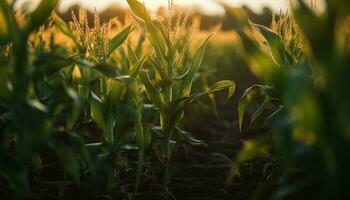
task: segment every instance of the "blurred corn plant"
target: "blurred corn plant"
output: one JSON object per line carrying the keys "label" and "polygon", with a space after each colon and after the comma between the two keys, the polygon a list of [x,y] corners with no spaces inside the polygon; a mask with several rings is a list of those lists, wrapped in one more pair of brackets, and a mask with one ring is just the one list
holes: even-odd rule
{"label": "blurred corn plant", "polygon": [[[174,134],[178,134],[188,142],[194,145],[204,144],[203,142],[192,137],[191,133],[181,130],[178,126],[184,114],[185,106],[197,98],[204,95],[225,89],[229,89],[229,98],[234,94],[235,85],[233,81],[220,81],[206,91],[199,93],[191,94],[191,89],[192,85],[195,80],[204,55],[205,49],[210,37],[208,37],[198,50],[194,54],[190,65],[186,66],[181,66],[184,54],[189,47],[191,40],[193,29],[188,32],[180,25],[185,23],[178,22],[174,29],[172,29],[171,14],[172,3],[169,3],[169,22],[165,25],[156,20],[152,20],[152,17],[143,4],[136,0],[128,0],[129,5],[133,13],[137,20],[141,20],[146,33],[147,38],[151,44],[153,51],[150,56],[151,64],[151,68],[144,67],[142,71],[140,71],[139,78],[144,85],[149,100],[159,109],[160,119],[160,126],[152,128],[156,134],[162,141],[159,149],[157,150],[164,165],[164,184],[167,185],[170,180],[170,161],[172,153],[172,146],[176,143]],[[187,35],[187,40],[181,46],[177,41],[178,34],[183,34]]]}
{"label": "blurred corn plant", "polygon": [[[277,101],[275,109],[270,110],[272,114],[267,121],[272,133],[272,137],[266,139],[272,142],[272,147],[281,167],[282,175],[274,188],[274,193],[260,198],[279,199],[287,199],[292,195],[304,196],[317,199],[349,199],[349,193],[345,186],[350,176],[349,149],[349,97],[347,79],[349,60],[349,50],[347,40],[349,36],[346,23],[349,16],[350,7],[348,1],[325,1],[324,11],[320,12],[303,0],[294,1],[291,14],[273,23],[272,30],[263,26],[249,24],[245,14],[242,10],[225,6],[227,12],[235,22],[238,35],[246,52],[245,57],[253,72],[264,81],[266,85],[249,88],[239,105],[241,125],[246,104],[244,98],[255,88],[262,90],[266,98],[253,116],[253,119],[267,109],[272,99]],[[237,163],[242,163],[257,156],[271,156],[271,147],[265,139],[251,142],[244,148],[238,157]],[[257,28],[264,39],[263,43],[256,39],[253,33]]]}
{"label": "blurred corn plant", "polygon": [[[282,68],[292,67],[305,62],[304,56],[302,52],[303,45],[302,42],[302,35],[291,13],[287,11],[286,15],[281,12],[278,18],[273,14],[271,29],[268,28],[261,25],[250,23],[251,33],[255,36],[262,36],[262,40],[257,37],[257,44],[260,50],[266,54],[264,55],[269,55],[272,60],[277,67]],[[239,124],[240,130],[242,130],[243,120],[245,116],[248,105],[254,107],[254,105],[258,99],[262,99],[261,103],[258,103],[257,107],[250,117],[250,125],[252,125],[257,119],[265,114],[265,118],[269,119],[279,112],[283,107],[276,92],[274,87],[269,82],[268,77],[264,77],[266,81],[266,85],[254,85],[246,89],[239,102],[238,111],[239,109]],[[263,72],[258,61],[257,63],[250,57],[253,57],[249,55],[245,57],[249,61],[251,69],[256,75],[261,77]]]}
{"label": "blurred corn plant", "polygon": [[[15,17],[13,5],[4,0],[0,2],[0,32],[1,60],[0,68],[1,82],[0,100],[1,162],[0,173],[9,183],[14,192],[14,198],[21,199],[27,195],[29,190],[27,172],[32,168],[39,172],[42,167],[42,160],[40,155],[43,149],[49,148],[56,153],[62,164],[75,183],[87,188],[92,193],[115,188],[116,172],[116,157],[124,151],[137,149],[139,153],[137,175],[137,186],[140,181],[145,147],[150,141],[150,137],[145,136],[142,123],[143,101],[136,79],[138,72],[146,57],[138,58],[129,46],[129,57],[124,57],[128,62],[127,71],[121,71],[108,60],[118,47],[124,42],[131,31],[130,25],[110,40],[108,33],[109,25],[101,24],[97,12],[95,16],[95,24],[93,29],[88,29],[86,19],[82,10],[80,23],[78,28],[86,27],[84,34],[90,34],[85,38],[54,14],[53,18],[56,26],[51,23],[41,26],[46,22],[58,1],[43,0],[32,13]],[[93,120],[102,131],[104,138],[96,143],[85,143],[81,133],[82,127],[92,122]],[[76,50],[69,51],[65,46],[54,44],[56,27],[75,42]],[[49,40],[43,38],[49,33]],[[64,175],[63,184],[68,180]],[[136,139],[136,145],[133,144]]]}
{"label": "blurred corn plant", "polygon": [[12,188],[15,192],[14,198],[20,199],[25,197],[29,189],[27,173],[31,163],[40,163],[39,152],[45,142],[49,136],[50,125],[48,121],[49,115],[47,108],[41,103],[33,92],[32,83],[33,79],[32,74],[34,69],[30,62],[28,46],[28,39],[31,33],[35,31],[45,22],[56,5],[58,1],[45,0],[41,1],[38,7],[28,15],[25,24],[21,25],[17,22],[13,10],[13,4],[5,0],[0,0],[0,19],[1,23],[0,28],[1,46],[6,49],[5,54],[1,56],[6,58],[1,60],[1,83],[0,81],[1,89],[0,93],[1,105],[1,158],[0,173],[2,177],[6,178]]}

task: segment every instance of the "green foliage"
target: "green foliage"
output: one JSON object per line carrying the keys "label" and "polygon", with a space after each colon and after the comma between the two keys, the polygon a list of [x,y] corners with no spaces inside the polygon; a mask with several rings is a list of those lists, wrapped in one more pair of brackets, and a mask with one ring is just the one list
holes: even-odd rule
{"label": "green foliage", "polygon": [[[350,11],[347,6],[347,1],[325,1],[325,10],[320,12],[308,6],[304,1],[298,0],[293,8],[293,13],[283,16],[278,20],[273,19],[273,25],[271,29],[258,25],[249,24],[247,19],[241,20],[240,26],[236,27],[246,53],[246,60],[254,73],[265,81],[266,85],[254,86],[246,90],[239,104],[240,116],[240,126],[248,103],[257,99],[253,97],[247,98],[255,90],[260,90],[264,99],[252,117],[252,121],[265,112],[272,113],[267,119],[267,123],[271,130],[272,137],[266,136],[264,140],[254,141],[255,145],[249,145],[243,149],[238,157],[238,161],[248,160],[256,156],[263,156],[260,151],[252,151],[252,147],[262,144],[271,146],[274,151],[268,151],[275,155],[281,164],[282,178],[279,182],[279,187],[275,188],[275,193],[271,194],[269,198],[274,199],[287,199],[289,195],[305,193],[311,198],[320,199],[345,199],[349,197],[349,193],[345,187],[350,173],[348,156],[349,148],[349,133],[347,128],[349,124],[349,95],[346,77],[349,72],[349,43],[344,43],[349,36],[347,29],[346,21]],[[237,16],[236,10],[226,7],[233,20],[240,20]],[[260,41],[254,37],[257,29],[265,41]],[[272,99],[276,100],[274,107],[268,109]],[[272,89],[273,93],[266,91]]]}
{"label": "green foliage", "polygon": [[[133,186],[136,192],[144,175],[146,152],[160,140],[162,145],[155,152],[161,152],[161,158],[165,166],[164,178],[166,185],[170,180],[170,160],[173,147],[176,143],[175,138],[179,138],[193,145],[204,145],[203,141],[199,140],[180,128],[186,106],[201,96],[208,95],[215,102],[214,93],[228,88],[228,99],[235,93],[235,83],[231,81],[219,81],[211,87],[205,85],[204,92],[192,92],[193,83],[197,80],[204,53],[210,37],[193,54],[189,49],[192,31],[188,32],[179,26],[177,31],[173,31],[159,22],[153,21],[144,6],[137,1],[128,1],[135,16],[144,22],[146,35],[141,35],[136,47],[130,42],[124,47],[134,29],[132,25],[124,27],[118,34],[111,36],[110,29],[117,23],[113,20],[107,23],[102,23],[97,12],[94,13],[93,23],[89,23],[86,10],[80,9],[78,17],[72,12],[73,22],[67,23],[54,12],[58,1],[42,0],[34,11],[23,16],[16,14],[12,4],[5,0],[0,0],[0,161],[0,176],[5,179],[13,192],[13,199],[22,199],[31,198],[30,183],[41,175],[42,170],[53,167],[63,176],[52,185],[59,188],[58,198],[63,198],[66,188],[73,185],[85,192],[87,197],[92,198],[99,194],[115,190],[118,184],[119,174],[128,173],[137,180]],[[65,34],[72,43],[70,47],[65,43],[56,44],[57,37]],[[144,52],[142,46],[144,42],[149,42],[152,47],[150,52]]]}
{"label": "green foliage", "polygon": [[[176,128],[183,118],[185,107],[195,99],[201,96],[226,89],[229,89],[229,97],[233,96],[235,85],[233,81],[223,81],[217,83],[207,91],[191,95],[192,85],[194,81],[202,62],[206,47],[211,36],[210,35],[195,52],[191,59],[189,67],[179,65],[183,60],[184,53],[190,44],[192,32],[189,32],[178,25],[173,31],[170,21],[167,27],[157,21],[153,21],[145,6],[136,0],[128,0],[129,5],[134,15],[142,21],[148,38],[153,49],[153,53],[150,57],[152,66],[150,69],[143,69],[139,77],[145,87],[147,95],[152,103],[159,108],[161,131],[157,131],[163,139],[161,147],[161,158],[164,164],[164,185],[170,183],[170,163],[172,152],[172,143],[174,134],[178,133],[187,141],[193,144],[201,144],[202,142],[193,138],[189,133],[182,131],[176,131]],[[181,45],[177,45],[181,39],[178,39],[180,34],[185,34],[189,35],[188,39]],[[183,72],[185,73],[179,76]]]}

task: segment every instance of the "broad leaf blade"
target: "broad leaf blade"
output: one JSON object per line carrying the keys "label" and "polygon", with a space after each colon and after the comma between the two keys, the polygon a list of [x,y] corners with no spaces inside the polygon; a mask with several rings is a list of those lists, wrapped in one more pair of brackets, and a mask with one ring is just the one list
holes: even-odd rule
{"label": "broad leaf blade", "polygon": [[192,63],[189,69],[188,68],[188,72],[184,81],[182,81],[179,91],[179,97],[185,97],[189,95],[190,95],[190,93],[193,81],[196,73],[197,73],[200,66],[202,62],[207,44],[209,43],[209,39],[213,36],[211,34],[204,42],[201,46],[196,52],[193,59]]}
{"label": "broad leaf blade", "polygon": [[271,53],[274,59],[280,66],[284,66],[285,64],[286,51],[285,48],[284,43],[282,39],[278,34],[264,26],[256,24],[253,24],[254,28],[255,26],[263,36],[269,45]]}
{"label": "broad leaf blade", "polygon": [[131,74],[129,75],[133,77],[137,76],[137,75],[143,64],[144,64],[148,57],[146,54],[143,58],[139,59],[134,63],[131,65],[129,74]]}
{"label": "broad leaf blade", "polygon": [[144,85],[145,86],[147,95],[152,102],[158,107],[162,110],[165,108],[165,101],[163,96],[160,92],[154,85],[151,81],[147,73],[148,72],[142,71],[139,74],[139,76]]}
{"label": "broad leaf blade", "polygon": [[103,131],[103,133],[107,142],[112,143],[114,142],[114,132],[113,127],[114,129],[115,120],[111,114],[108,112],[112,112],[110,111],[106,111],[104,102],[98,97],[95,93],[91,92],[91,116],[96,123]]}
{"label": "broad leaf blade", "polygon": [[151,22],[151,17],[147,10],[145,6],[137,0],[127,0],[128,3],[131,9],[135,16],[147,22]]}
{"label": "broad leaf blade", "polygon": [[130,25],[114,37],[109,43],[109,45],[108,56],[112,54],[114,50],[124,43],[128,36],[132,30],[132,25]]}

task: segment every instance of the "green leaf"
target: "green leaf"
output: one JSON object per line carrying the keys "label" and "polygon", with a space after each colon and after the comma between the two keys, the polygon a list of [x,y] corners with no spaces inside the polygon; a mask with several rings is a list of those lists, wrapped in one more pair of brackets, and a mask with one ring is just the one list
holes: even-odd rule
{"label": "green leaf", "polygon": [[115,120],[113,116],[109,113],[113,111],[109,110],[106,110],[104,102],[98,97],[95,93],[91,92],[91,115],[93,119],[97,124],[103,131],[103,133],[107,142],[112,143],[114,142],[114,131],[113,129],[115,124]]}
{"label": "green leaf", "polygon": [[3,13],[2,9],[0,9],[0,35],[5,38],[5,35],[6,37],[8,33],[8,29],[4,12]]}
{"label": "green leaf", "polygon": [[75,42],[76,39],[69,25],[62,19],[60,17],[56,12],[53,12],[52,17],[53,20],[55,24],[59,29],[60,31],[71,39]]}
{"label": "green leaf", "polygon": [[109,44],[108,55],[109,57],[113,52],[114,50],[124,43],[128,36],[132,30],[132,25],[130,25],[118,34],[111,40],[110,40]]}
{"label": "green leaf", "polygon": [[136,181],[136,187],[135,191],[139,190],[138,189],[139,183],[140,185],[141,179],[142,171],[144,163],[144,157],[146,141],[145,142],[144,130],[142,122],[142,110],[138,110],[135,115],[134,118],[134,130],[136,134],[136,140],[139,148],[138,153],[138,163]]}
{"label": "green leaf", "polygon": [[244,146],[242,150],[243,151],[240,151],[237,157],[237,161],[239,164],[243,164],[243,163],[248,161],[256,157],[261,156],[267,156],[268,154],[268,146],[265,141],[259,140],[255,141],[249,140],[244,142]]}
{"label": "green leaf", "polygon": [[131,75],[129,76],[136,77],[139,71],[147,59],[148,57],[147,53],[143,58],[139,59],[134,63],[131,65],[129,73]]}
{"label": "green leaf", "polygon": [[249,94],[252,90],[254,90],[255,87],[259,87],[254,85],[254,86],[251,87],[245,90],[243,94],[238,103],[238,114],[239,130],[242,131],[243,119],[245,115],[246,109],[246,103],[247,105],[246,99]]}
{"label": "green leaf", "polygon": [[227,80],[223,80],[216,83],[210,88],[206,91],[199,93],[194,94],[186,97],[184,97],[176,101],[177,104],[183,102],[189,102],[204,95],[206,95],[212,93],[213,93],[227,89],[229,90],[227,99],[231,98],[233,95],[235,91],[235,86],[236,86],[234,81]]}
{"label": "green leaf", "polygon": [[280,117],[281,112],[283,111],[284,107],[285,106],[281,105],[275,110],[277,111],[275,111],[266,118],[268,120],[272,120],[276,117]]}
{"label": "green leaf", "polygon": [[264,26],[256,24],[253,24],[253,26],[257,28],[264,37],[268,44],[272,55],[274,59],[280,66],[284,66],[285,64],[286,51],[285,48],[284,43],[282,39],[278,34]]}
{"label": "green leaf", "polygon": [[271,98],[268,96],[266,96],[263,102],[254,113],[251,118],[251,122],[249,123],[253,124],[258,117],[267,109],[271,101]]}
{"label": "green leaf", "polygon": [[27,31],[27,35],[28,34],[32,31],[38,28],[43,24],[46,22],[46,21],[50,16],[52,12],[55,8],[58,2],[58,0],[41,0],[40,4],[38,6],[29,16],[25,29]]}
{"label": "green leaf", "polygon": [[97,124],[103,124],[103,114],[102,109],[103,103],[102,101],[95,93],[91,92],[92,101],[91,102],[91,113],[92,117]]}
{"label": "green leaf", "polygon": [[[207,95],[212,105],[212,107],[214,114],[217,119],[219,119],[219,114],[217,108],[216,99],[214,94],[212,93],[210,93]],[[210,89],[207,82],[208,76],[205,74],[200,76],[200,86],[203,91],[205,91]]]}
{"label": "green leaf", "polygon": [[22,37],[20,29],[15,18],[15,14],[14,14],[12,6],[10,6],[6,0],[0,0],[0,13],[2,20],[3,21],[0,21],[4,23],[2,26],[5,35],[7,35],[14,44],[15,46],[19,46],[23,41],[22,42]]}
{"label": "green leaf", "polygon": [[147,23],[151,22],[151,17],[147,10],[145,6],[137,0],[127,0],[128,3],[134,15],[140,19],[144,20]]}
{"label": "green leaf", "polygon": [[37,80],[41,80],[52,75],[56,73],[62,69],[70,66],[76,62],[74,59],[70,58],[65,58],[59,55],[58,55],[51,53],[38,53],[34,59],[34,63],[36,67],[36,69],[33,73],[34,79]]}
{"label": "green leaf", "polygon": [[[147,30],[149,34],[149,37],[148,37],[151,44],[155,51],[156,56],[158,63],[161,63],[162,68],[158,69],[158,71],[161,75],[163,70],[165,74],[167,72],[168,72],[170,65],[169,67],[167,61],[166,63],[167,57],[167,53],[170,47],[167,48],[167,46],[165,40],[161,31],[154,26],[152,22],[146,23]],[[166,78],[164,77],[163,77],[164,79]],[[167,77],[168,79],[170,78],[168,77]]]}
{"label": "green leaf", "polygon": [[158,126],[156,127],[152,127],[152,129],[151,129],[153,134],[157,137],[160,138],[164,138],[164,132],[162,128],[163,127]]}
{"label": "green leaf", "polygon": [[89,167],[91,164],[90,157],[85,146],[83,139],[78,135],[74,133],[70,132],[63,131],[60,129],[55,131],[51,134],[51,138],[49,141],[49,147],[56,152],[64,167],[73,178],[76,183],[80,184],[80,170],[79,161],[83,161],[76,156],[80,155],[84,160]]}
{"label": "green leaf", "polygon": [[125,84],[126,85],[128,85],[135,84],[135,80],[136,82],[135,78],[134,78],[130,76],[119,76],[112,79],[117,80]]}
{"label": "green leaf", "polygon": [[117,67],[114,66],[106,63],[99,63],[97,64],[96,64],[93,68],[100,72],[104,75],[109,78],[112,78],[118,75],[117,70],[118,70]]}
{"label": "green leaf", "polygon": [[151,128],[152,124],[149,124],[144,122],[144,140],[145,146],[147,146],[151,144],[152,140],[152,133]]}
{"label": "green leaf", "polygon": [[166,44],[165,39],[162,34],[161,30],[154,26],[150,15],[145,6],[142,4],[137,0],[128,0],[128,3],[132,11],[136,17],[144,21],[146,25],[148,33],[149,33],[149,39],[152,45],[155,50],[157,56],[165,67],[166,64],[165,60],[166,54]]}
{"label": "green leaf", "polygon": [[73,106],[72,110],[71,115],[67,120],[67,127],[68,129],[72,129],[77,121],[79,117],[80,113],[81,112],[83,107],[82,102],[78,93],[71,88],[65,86],[65,91],[67,94],[73,101],[74,106]]}
{"label": "green leaf", "polygon": [[253,115],[253,118],[251,122],[252,124],[259,115],[266,109],[272,99],[274,99],[277,97],[269,96],[274,94],[273,89],[271,86],[261,85],[253,85],[245,90],[242,96],[239,101],[238,106],[239,130],[242,131],[242,128],[243,120],[246,110],[247,103],[249,95],[250,95],[257,90],[261,92],[267,99],[265,99],[263,103],[257,110]]}
{"label": "green leaf", "polygon": [[136,63],[138,59],[134,51],[130,45],[127,45],[127,49],[129,62],[133,64],[134,63]]}
{"label": "green leaf", "polygon": [[191,133],[188,132],[180,129],[180,128],[177,127],[176,129],[179,135],[187,142],[192,145],[204,145],[206,144],[202,141],[194,138]]}
{"label": "green leaf", "polygon": [[225,89],[229,89],[227,101],[234,93],[235,89],[235,83],[232,81],[226,80],[222,80],[224,81],[219,81],[206,91],[203,92],[190,95],[191,96],[184,97],[173,102],[170,106],[170,115],[175,118],[172,120],[178,121],[181,117],[185,106],[194,100],[204,95],[224,90]]}
{"label": "green leaf", "polygon": [[171,33],[170,32],[166,26],[158,21],[154,21],[156,22],[153,22],[154,26],[159,30],[163,37],[168,47],[171,47],[172,46],[172,42],[170,36]]}
{"label": "green leaf", "polygon": [[74,180],[76,183],[80,183],[80,172],[79,165],[76,159],[75,158],[74,154],[70,148],[64,145],[56,145],[55,148],[55,150],[63,165],[66,170],[71,174],[74,179]]}
{"label": "green leaf", "polygon": [[182,81],[180,87],[178,96],[181,98],[181,97],[185,97],[189,95],[190,95],[192,84],[196,73],[197,73],[200,66],[202,62],[207,44],[208,44],[209,40],[212,36],[211,34],[204,42],[201,46],[196,52],[193,59],[192,63],[186,74],[185,80]]}
{"label": "green leaf", "polygon": [[140,71],[139,76],[141,80],[145,87],[148,98],[159,108],[162,110],[164,110],[166,106],[166,104],[163,96],[161,93],[154,85],[151,81],[146,71]]}
{"label": "green leaf", "polygon": [[116,102],[120,100],[123,94],[124,89],[123,85],[120,82],[112,81],[108,84],[110,84],[108,95],[108,100],[111,104],[115,104]]}

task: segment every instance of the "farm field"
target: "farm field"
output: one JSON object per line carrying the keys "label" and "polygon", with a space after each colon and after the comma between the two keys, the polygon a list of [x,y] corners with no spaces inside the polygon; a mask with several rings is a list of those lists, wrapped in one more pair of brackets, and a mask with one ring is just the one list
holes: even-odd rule
{"label": "farm field", "polygon": [[350,86],[348,78],[350,70],[350,3],[346,0],[292,0],[288,10],[275,13],[267,8],[258,14],[246,7],[237,7],[221,2],[216,3],[226,11],[223,15],[211,15],[177,7],[170,0],[167,7],[153,12],[140,0],[126,0],[128,7],[110,9],[106,12],[86,9],[81,4],[63,12],[58,10],[60,0],[40,0],[33,10],[15,7],[16,1],[0,0],[0,199],[30,200],[45,199],[74,199],[177,200],[316,199],[350,199],[348,184],[350,180]]}

